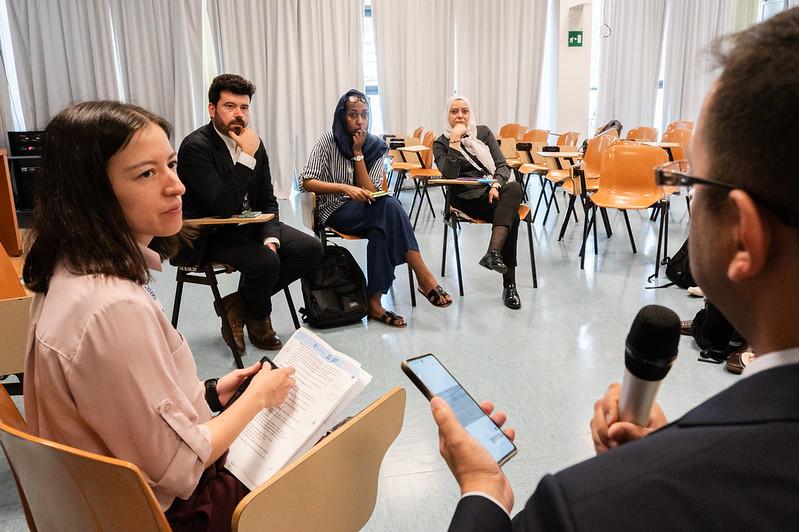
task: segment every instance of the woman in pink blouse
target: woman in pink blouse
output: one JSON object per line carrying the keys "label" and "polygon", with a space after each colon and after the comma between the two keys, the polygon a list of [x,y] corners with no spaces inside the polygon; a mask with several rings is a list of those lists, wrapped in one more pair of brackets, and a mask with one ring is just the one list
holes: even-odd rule
{"label": "woman in pink blouse", "polygon": [[[181,196],[185,190],[175,173],[176,155],[169,141],[171,127],[165,120],[133,105],[105,101],[79,103],[59,113],[45,129],[45,144],[34,214],[33,241],[22,272],[27,286],[35,295],[31,309],[24,386],[25,412],[33,434],[92,452],[127,460],[140,467],[174,530],[229,530],[232,511],[248,490],[223,467],[227,448],[259,410],[281,404],[294,383],[293,368],[270,370],[257,364],[204,383],[198,380],[193,356],[184,339],[171,325],[153,291],[148,287],[149,269],[160,269],[161,260],[175,249],[182,224]],[[221,409],[248,375],[255,375],[249,387],[231,407],[213,418],[209,405]]]}

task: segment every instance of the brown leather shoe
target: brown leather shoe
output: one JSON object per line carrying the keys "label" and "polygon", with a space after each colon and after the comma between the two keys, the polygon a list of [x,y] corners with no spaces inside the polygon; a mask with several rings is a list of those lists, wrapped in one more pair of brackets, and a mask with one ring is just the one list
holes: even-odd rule
{"label": "brown leather shoe", "polygon": [[238,292],[234,292],[221,299],[221,307],[216,301],[213,305],[218,316],[222,317],[223,310],[230,325],[231,332],[227,333],[224,325],[221,330],[223,337],[227,345],[243,354],[246,349],[244,340],[243,331],[246,315],[246,309],[243,302],[239,296]]}
{"label": "brown leather shoe", "polygon": [[248,335],[250,340],[253,345],[261,349],[270,350],[280,350],[282,347],[282,342],[275,332],[272,326],[270,316],[261,320],[247,319],[247,325]]}

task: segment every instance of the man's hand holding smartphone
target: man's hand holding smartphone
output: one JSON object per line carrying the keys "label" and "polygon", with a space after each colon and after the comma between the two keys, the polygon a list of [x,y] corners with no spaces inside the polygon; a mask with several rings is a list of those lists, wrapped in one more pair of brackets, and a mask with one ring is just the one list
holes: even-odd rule
{"label": "man's hand holding smartphone", "polygon": [[513,505],[513,495],[509,482],[499,467],[516,454],[517,450],[513,442],[516,433],[511,429],[501,430],[507,416],[501,412],[494,412],[494,405],[488,401],[478,405],[471,396],[434,355],[429,354],[404,360],[401,368],[422,393],[430,400],[432,413],[439,427],[440,451],[460,486],[462,494],[475,491],[490,495],[509,512]]}
{"label": "man's hand holding smartphone", "polygon": [[[498,464],[484,446],[468,433],[458,421],[449,405],[441,397],[433,397],[430,403],[433,416],[439,428],[440,451],[461,489],[461,493],[478,492],[492,496],[510,514],[514,503],[514,496],[509,482]],[[493,404],[484,401],[480,406],[500,428],[506,420],[505,414],[501,412],[493,413]],[[506,428],[504,432],[512,441],[515,437],[515,430]]]}

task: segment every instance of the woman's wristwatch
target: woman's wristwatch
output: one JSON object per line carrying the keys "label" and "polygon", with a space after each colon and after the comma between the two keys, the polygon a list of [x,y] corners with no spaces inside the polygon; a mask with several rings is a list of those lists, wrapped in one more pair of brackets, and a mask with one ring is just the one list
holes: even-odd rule
{"label": "woman's wristwatch", "polygon": [[490,186],[492,187],[490,188],[500,189],[502,185],[498,182],[493,182]]}

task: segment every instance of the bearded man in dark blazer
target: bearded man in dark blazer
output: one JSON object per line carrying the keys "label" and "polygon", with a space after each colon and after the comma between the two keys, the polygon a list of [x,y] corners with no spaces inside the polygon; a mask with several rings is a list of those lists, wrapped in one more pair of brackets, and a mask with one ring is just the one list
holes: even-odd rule
{"label": "bearded man in dark blazer", "polygon": [[204,260],[227,264],[242,272],[238,290],[224,297],[217,313],[225,313],[231,325],[232,337],[225,336],[225,342],[243,352],[245,348],[243,332],[245,324],[252,344],[262,349],[279,350],[283,344],[271,325],[271,296],[305,274],[321,260],[323,249],[318,239],[280,222],[278,204],[274,194],[268,156],[263,143],[255,131],[248,127],[251,98],[256,89],[252,83],[238,75],[224,73],[213,80],[208,93],[210,122],[188,135],[181,144],[178,155],[178,175],[187,188],[183,200],[185,217],[190,218],[210,216],[228,217],[250,210],[273,214],[274,218],[270,222],[221,226],[206,238]]}

